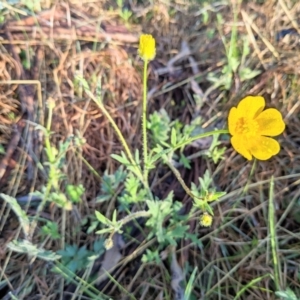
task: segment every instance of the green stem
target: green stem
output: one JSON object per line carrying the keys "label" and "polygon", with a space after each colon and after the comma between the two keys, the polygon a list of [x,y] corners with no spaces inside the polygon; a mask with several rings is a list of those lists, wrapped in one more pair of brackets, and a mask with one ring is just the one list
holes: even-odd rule
{"label": "green stem", "polygon": [[196,140],[206,137],[216,134],[227,134],[230,132],[227,130],[214,130],[216,131],[212,131],[201,134],[198,135],[190,138],[174,146],[173,147],[172,149],[168,149],[164,150],[163,151],[156,154],[152,157],[152,161],[154,162],[159,159],[164,155],[166,155],[178,149],[180,149]]}
{"label": "green stem", "polygon": [[[127,223],[138,218],[143,217],[149,217],[152,215],[150,211],[138,211],[136,212],[131,214],[118,221],[119,225],[120,223],[122,227],[123,226]],[[116,228],[112,226],[111,228],[111,232],[107,240],[110,242],[111,242],[114,235],[118,230],[114,229]]]}
{"label": "green stem", "polygon": [[185,141],[182,142],[176,145],[172,150],[174,151],[183,147],[195,141],[196,140],[210,136],[216,134],[227,134],[230,132],[226,129],[221,129],[223,130],[219,130],[211,131],[194,136]]}
{"label": "green stem", "polygon": [[278,259],[278,249],[276,231],[275,216],[276,216],[275,212],[274,203],[274,176],[272,176],[271,179],[270,183],[269,196],[269,213],[268,211],[269,217],[268,215],[269,221],[269,228],[272,254],[274,269],[274,278],[276,289],[279,290],[281,289],[280,282],[280,275]]}
{"label": "green stem", "polygon": [[[197,135],[197,136],[192,137],[185,141],[177,145],[172,149],[171,150],[164,153],[164,155],[166,155],[171,152],[175,151],[175,150],[183,147],[186,145],[191,143],[196,140],[215,134],[227,134],[228,132],[228,130],[214,130],[216,131],[212,131]],[[192,192],[187,186],[181,177],[181,176],[177,169],[173,166],[171,162],[169,162],[166,158],[165,162],[169,167],[178,180],[182,187],[189,196],[194,199],[197,198],[197,199],[201,199],[192,193]]]}
{"label": "green stem", "polygon": [[56,270],[62,274],[62,277],[65,277],[76,286],[77,286],[79,282],[82,286],[82,292],[86,293],[90,298],[91,299],[109,299],[105,297],[104,296],[104,295],[91,284],[84,280],[79,276],[78,276],[74,273],[67,267],[58,261],[55,261],[55,264]]}
{"label": "green stem", "polygon": [[[35,215],[32,221],[31,226],[31,235],[32,237],[36,228],[38,219],[41,213],[45,206],[52,187],[52,179],[50,179],[47,184],[46,190],[44,194],[41,202],[38,207]],[[51,166],[50,167],[51,169]]]}
{"label": "green stem", "polygon": [[151,216],[151,213],[148,211],[136,211],[138,212],[132,213],[129,215],[125,217],[119,221],[123,225],[129,222],[134,219],[141,217],[147,217]]}
{"label": "green stem", "polygon": [[100,99],[99,101],[89,90],[85,90],[86,92],[89,96],[98,106],[101,110],[105,116],[109,121],[116,133],[120,141],[124,148],[126,154],[130,162],[135,168],[137,173],[142,180],[143,177],[141,171],[138,167],[135,162],[132,154],[127,143],[122,134],[120,130],[115,122],[105,107],[102,103]]}
{"label": "green stem", "polygon": [[54,108],[51,102],[48,105],[48,115],[46,128],[45,143],[46,150],[49,162],[52,163],[53,163],[55,158],[53,153],[52,152],[51,143],[50,143],[51,125],[52,121],[53,109]]}
{"label": "green stem", "polygon": [[48,105],[48,115],[46,128],[49,133],[51,129],[52,118],[53,112],[53,104],[50,102]]}
{"label": "green stem", "polygon": [[47,184],[46,190],[43,196],[42,200],[37,209],[37,211],[33,220],[31,224],[31,233],[33,236],[36,227],[37,225],[37,221],[41,213],[45,206],[52,187],[53,185],[52,175],[55,170],[54,164],[55,158],[55,156],[52,150],[50,139],[51,125],[52,121],[53,109],[54,107],[52,102],[48,103],[48,110],[49,108],[48,115],[46,129],[45,141],[45,145],[47,157],[50,164],[50,169],[49,171],[50,177]]}
{"label": "green stem", "polygon": [[130,161],[133,166],[136,166],[133,156],[126,141],[123,136],[120,130],[115,122],[103,104],[99,102],[97,102],[97,103],[99,107],[102,111],[111,124],[113,128],[118,136]]}
{"label": "green stem", "polygon": [[187,186],[181,176],[179,172],[170,162],[166,161],[165,163],[167,164],[177,179],[181,185],[182,187],[189,196],[193,199],[197,198],[202,200],[202,198],[198,197],[192,193],[190,189]]}
{"label": "green stem", "polygon": [[148,61],[144,59],[144,63],[143,82],[143,96],[142,115],[142,126],[143,146],[144,168],[143,173],[144,181],[148,183],[148,171],[147,167],[148,159],[148,154],[147,135],[147,71]]}

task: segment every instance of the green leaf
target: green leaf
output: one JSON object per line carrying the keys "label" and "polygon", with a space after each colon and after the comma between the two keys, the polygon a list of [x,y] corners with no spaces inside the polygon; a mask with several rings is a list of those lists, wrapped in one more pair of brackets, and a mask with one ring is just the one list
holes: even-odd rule
{"label": "green leaf", "polygon": [[171,143],[172,147],[176,146],[177,140],[177,136],[176,129],[173,127],[171,131]]}
{"label": "green leaf", "polygon": [[96,231],[96,234],[100,234],[99,235],[107,233],[110,233],[114,230],[110,228],[106,228],[104,229],[103,229]]}
{"label": "green leaf", "polygon": [[126,166],[130,166],[131,164],[124,153],[125,152],[121,152],[121,156],[116,154],[111,154],[111,157],[122,164]]}
{"label": "green leaf", "polygon": [[79,203],[83,194],[85,190],[82,184],[81,184],[77,186],[68,184],[66,187],[66,192],[70,200],[74,203]]}
{"label": "green leaf", "polygon": [[[187,231],[188,233],[189,226],[187,225],[181,225],[183,224],[176,222],[178,223],[174,225],[169,229],[167,229],[167,231],[165,235],[166,240],[168,241],[170,245],[172,245],[176,246],[176,240],[185,238]],[[174,226],[176,227],[173,227]]]}
{"label": "green leaf", "polygon": [[158,250],[152,251],[148,249],[146,249],[146,254],[143,255],[141,260],[142,260],[143,263],[155,262],[156,263],[159,265],[161,264],[161,260],[160,255]]}
{"label": "green leaf", "polygon": [[11,250],[20,253],[26,254],[30,256],[35,256],[46,261],[53,261],[57,260],[61,258],[61,256],[51,251],[40,248],[37,248],[37,246],[33,244],[26,240],[17,241],[15,240],[11,242],[6,246]]}
{"label": "green leaf", "polygon": [[108,174],[106,169],[102,178],[100,195],[96,197],[96,203],[103,202],[110,200],[111,198],[115,196],[116,192],[119,188],[121,184],[123,184],[124,180],[126,179],[127,173],[124,169],[122,165],[116,171],[116,172],[112,174]]}
{"label": "green leaf", "polygon": [[67,245],[65,250],[61,250],[66,252],[65,253],[63,256],[66,256],[73,257],[76,253],[78,249],[77,245]]}
{"label": "green leaf", "polygon": [[15,296],[14,296],[12,292],[9,292],[8,295],[10,296],[11,300],[19,300],[19,298],[18,298]]}
{"label": "green leaf", "polygon": [[30,234],[30,223],[29,219],[26,214],[25,211],[23,211],[21,207],[15,198],[12,197],[5,194],[0,193],[0,198],[1,198],[8,203],[18,218],[19,222],[26,237],[27,236]]}
{"label": "green leaf", "polygon": [[210,185],[211,185],[212,181],[212,178],[210,174],[210,171],[207,169],[204,174],[203,178],[199,177],[200,186],[202,190],[208,190]]}
{"label": "green leaf", "polygon": [[190,169],[191,169],[190,160],[182,153],[180,153],[180,160],[179,160],[185,168]]}
{"label": "green leaf", "polygon": [[213,216],[214,214],[213,210],[209,204],[208,203],[204,203],[204,207],[207,212]]}
{"label": "green leaf", "polygon": [[81,76],[76,74],[75,77],[75,81],[76,83],[80,83],[82,86],[86,91],[90,91],[90,88],[88,82],[87,83],[86,79]]}
{"label": "green leaf", "polygon": [[99,256],[105,252],[105,248],[104,244],[105,240],[104,238],[100,238],[100,239],[95,241],[93,245],[93,251]]}
{"label": "green leaf", "polygon": [[110,221],[103,215],[98,211],[95,211],[96,218],[97,218],[99,222],[105,225],[109,225],[110,223]]}
{"label": "green leaf", "polygon": [[275,292],[276,296],[283,298],[285,300],[299,300],[293,291],[289,288],[287,290],[283,291],[277,291]]}
{"label": "green leaf", "polygon": [[59,207],[63,208],[67,210],[72,210],[72,204],[67,198],[65,194],[60,192],[56,193],[57,192],[53,192],[49,194],[49,198],[48,200],[53,202]]}
{"label": "green leaf", "polygon": [[117,210],[115,209],[113,213],[112,219],[112,223],[116,224],[117,222]]}
{"label": "green leaf", "polygon": [[240,68],[239,73],[240,78],[242,82],[253,78],[260,74],[262,72],[259,70],[251,70],[251,69],[247,67],[242,67],[244,68]]}
{"label": "green leaf", "polygon": [[129,174],[126,179],[124,186],[124,192],[118,197],[118,201],[122,203],[125,207],[133,203],[143,202],[145,199],[147,195],[147,191],[141,184],[140,179],[137,178],[134,174],[130,173]]}
{"label": "green leaf", "polygon": [[85,244],[84,246],[80,247],[76,255],[76,256],[78,259],[79,260],[83,259],[86,255],[88,251],[86,248]]}
{"label": "green leaf", "polygon": [[54,222],[50,221],[46,221],[48,222],[41,228],[41,232],[44,237],[48,235],[53,239],[57,239],[61,238],[61,234],[60,236],[58,229],[58,224]]}
{"label": "green leaf", "polygon": [[160,146],[158,145],[153,149],[155,153],[158,153],[151,158],[151,163],[153,163],[157,161],[157,160],[174,151],[173,149],[168,149],[162,150],[164,149]]}
{"label": "green leaf", "polygon": [[226,195],[226,192],[213,192],[209,193],[205,199],[206,201],[211,202],[215,201],[216,200],[225,195]]}
{"label": "green leaf", "polygon": [[163,224],[165,217],[171,215],[172,211],[173,211],[172,204],[173,192],[169,193],[168,197],[162,201],[152,200],[146,200],[147,206],[148,206],[151,217],[147,220],[146,225],[152,228],[154,233],[157,237],[159,243],[163,243],[164,242],[166,238],[165,234],[166,230],[163,226]]}
{"label": "green leaf", "polygon": [[135,151],[135,163],[138,165],[140,165],[141,161],[140,160],[140,156],[139,151],[137,148]]}
{"label": "green leaf", "polygon": [[152,139],[154,145],[160,144],[164,144],[168,139],[169,138],[170,124],[170,119],[166,110],[161,108],[159,112],[155,111],[154,113],[149,116],[149,120],[147,123],[147,127],[149,131],[151,139]]}
{"label": "green leaf", "polygon": [[5,150],[3,145],[1,143],[0,145],[0,154],[5,154]]}
{"label": "green leaf", "polygon": [[198,269],[199,268],[195,267],[190,277],[187,285],[185,291],[184,295],[184,299],[186,299],[186,300],[191,298],[192,290],[193,292],[193,287],[195,283],[196,274],[198,270]]}

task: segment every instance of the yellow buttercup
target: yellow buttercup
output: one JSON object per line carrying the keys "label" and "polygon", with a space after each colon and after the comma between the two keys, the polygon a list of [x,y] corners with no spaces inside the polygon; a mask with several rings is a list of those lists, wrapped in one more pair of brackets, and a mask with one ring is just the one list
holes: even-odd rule
{"label": "yellow buttercup", "polygon": [[280,134],[284,131],[285,125],[280,112],[276,109],[272,108],[264,110],[265,106],[265,99],[261,96],[247,96],[239,102],[238,107],[232,107],[229,113],[228,120],[229,133],[232,135],[231,139],[231,143],[234,149],[240,154],[247,159],[250,160],[254,157],[260,160],[266,160],[280,152],[280,145],[275,139],[271,138]]}

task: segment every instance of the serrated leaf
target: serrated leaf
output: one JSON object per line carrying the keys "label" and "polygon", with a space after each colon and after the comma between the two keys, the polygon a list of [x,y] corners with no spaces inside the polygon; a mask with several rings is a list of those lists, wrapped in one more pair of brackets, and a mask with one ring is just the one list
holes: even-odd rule
{"label": "serrated leaf", "polygon": [[149,120],[147,123],[147,127],[149,131],[151,139],[152,139],[154,144],[162,144],[162,143],[167,141],[169,137],[170,125],[170,119],[166,110],[165,109],[161,109],[158,113],[158,111],[154,111],[153,113],[149,115]]}

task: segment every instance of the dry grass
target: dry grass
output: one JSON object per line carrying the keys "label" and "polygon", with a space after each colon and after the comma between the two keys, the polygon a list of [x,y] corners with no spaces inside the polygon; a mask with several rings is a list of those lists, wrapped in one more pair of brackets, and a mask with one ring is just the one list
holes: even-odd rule
{"label": "dry grass", "polygon": [[[245,64],[253,69],[260,70],[261,74],[250,80],[241,83],[236,77],[230,90],[215,89],[207,79],[208,72],[220,73],[227,59],[221,35],[229,41],[233,23],[232,3],[210,1],[210,5],[175,0],[169,7],[164,0],[153,5],[130,0],[133,17],[127,26],[117,12],[117,5],[111,11],[109,1],[67,1],[61,5],[55,5],[46,0],[42,7],[52,9],[41,13],[37,26],[33,28],[33,18],[20,15],[18,11],[27,13],[23,5],[9,6],[2,12],[7,23],[0,30],[0,141],[6,152],[0,156],[0,188],[2,193],[18,197],[40,189],[46,183],[46,175],[35,166],[46,161],[41,137],[33,128],[33,124],[45,124],[47,112],[46,101],[51,97],[55,102],[52,142],[57,145],[73,133],[86,139],[81,151],[69,150],[64,168],[68,181],[74,184],[82,183],[86,190],[82,203],[77,205],[76,211],[64,212],[51,204],[40,217],[57,222],[66,231],[64,240],[52,241],[36,232],[32,243],[56,252],[65,244],[87,245],[89,249],[97,237],[81,222],[100,210],[109,218],[117,203],[96,203],[95,198],[99,195],[101,178],[105,170],[113,173],[119,165],[109,154],[121,152],[122,147],[107,120],[74,81],[75,72],[79,73],[87,79],[95,93],[97,78],[101,78],[104,102],[132,149],[141,149],[140,129],[142,84],[141,79],[142,64],[136,54],[138,36],[142,32],[154,34],[158,45],[156,58],[150,65],[149,79],[150,99],[149,112],[165,107],[172,119],[187,123],[200,114],[210,126],[226,121],[228,109],[246,94],[259,94],[265,97],[269,106],[279,108],[288,127],[279,139],[282,148],[279,155],[266,162],[257,162],[255,167],[235,152],[227,141],[222,141],[227,147],[224,160],[217,165],[205,158],[194,158],[191,171],[179,169],[188,187],[207,171],[211,170],[216,186],[228,194],[214,207],[215,215],[213,227],[206,229],[200,228],[197,218],[189,220],[190,232],[198,234],[198,245],[189,240],[179,241],[176,254],[179,265],[184,268],[187,282],[194,268],[198,268],[193,285],[194,299],[275,299],[274,267],[270,239],[270,217],[268,213],[270,181],[271,175],[275,177],[274,190],[277,254],[279,265],[279,285],[284,290],[290,287],[300,299],[299,240],[300,204],[299,200],[300,148],[300,53],[299,4],[295,1],[243,1],[238,16],[238,32],[240,37],[245,36],[250,41],[251,52]],[[13,239],[23,238],[18,221],[4,201],[0,204],[0,299],[10,299],[7,295],[10,290],[21,299],[63,299],[75,291],[74,285],[62,281],[60,276],[50,272],[51,264],[38,259],[31,260],[26,256],[9,251],[5,246]],[[120,259],[113,277],[95,285],[98,290],[114,299],[172,299],[170,264],[167,260],[162,265],[141,263],[141,255],[148,249],[154,249],[157,245],[154,239],[146,243],[141,230],[130,234],[136,241],[122,245],[121,252],[111,253]],[[171,176],[166,175],[165,179],[154,183],[155,193],[162,198],[171,190],[175,190],[175,197],[184,203],[187,212],[191,206],[191,199],[183,193],[178,182]],[[28,215],[33,216],[36,211],[36,203],[22,204]],[[28,80],[40,81],[42,89],[42,99],[33,89],[36,84],[28,84]],[[151,180],[156,180],[167,172],[162,167],[151,174]],[[95,277],[100,271],[102,255],[96,262],[91,272]],[[195,93],[204,100],[201,108],[197,106]],[[190,146],[186,151],[187,155],[193,154],[196,150]],[[171,62],[178,54],[184,54],[183,59]],[[223,17],[222,25],[218,25],[217,13]],[[79,277],[87,280],[89,274],[78,273]],[[85,162],[89,163],[98,174],[93,173]],[[84,295],[81,299],[93,299]],[[25,60],[20,61],[20,52]],[[16,79],[12,85],[6,83]],[[31,66],[24,68],[25,62]]]}

